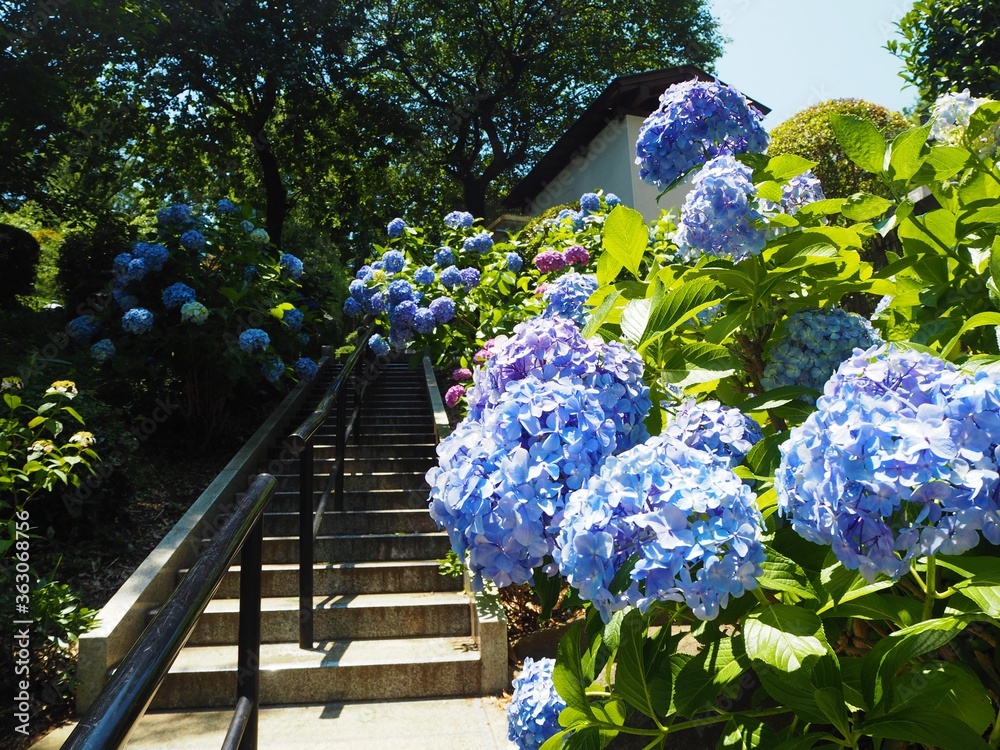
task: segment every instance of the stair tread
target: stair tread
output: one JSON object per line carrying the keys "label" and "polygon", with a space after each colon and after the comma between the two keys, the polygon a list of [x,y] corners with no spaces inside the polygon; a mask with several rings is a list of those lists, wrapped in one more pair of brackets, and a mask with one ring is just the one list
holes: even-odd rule
{"label": "stair tread", "polygon": [[[318,595],[313,597],[314,610],[381,608],[415,606],[468,605],[468,597],[463,591],[446,591],[442,592],[386,593],[349,594],[345,595]],[[283,596],[281,597],[263,597],[261,601],[261,611],[297,611],[299,602],[298,596]],[[209,601],[205,614],[237,613],[239,609],[239,599],[216,599]]]}
{"label": "stair tread", "polygon": [[[294,643],[260,644],[260,670],[265,671],[335,667],[394,665],[413,663],[474,662],[480,659],[472,636],[342,640],[320,642],[311,650],[302,650]],[[237,668],[238,647],[234,644],[222,646],[192,646],[183,648],[171,668],[171,673],[197,673],[227,671],[235,672]]]}
{"label": "stair tread", "polygon": [[[425,568],[437,568],[441,563],[437,560],[380,560],[336,562],[314,562],[313,570],[383,569],[392,568],[420,567]],[[265,563],[261,566],[263,571],[297,571],[299,567],[298,563]],[[241,566],[237,564],[229,567],[229,572],[241,572]],[[184,568],[179,571],[182,575],[187,573],[190,569]]]}
{"label": "stair tread", "polygon": [[[357,539],[361,540],[403,538],[430,538],[447,537],[447,531],[429,531],[427,532],[406,532],[375,534],[350,534],[336,535],[322,534],[315,537],[315,542],[326,541],[341,541]],[[271,541],[298,541],[299,537],[296,533],[292,535],[271,535],[264,537],[264,542]]]}

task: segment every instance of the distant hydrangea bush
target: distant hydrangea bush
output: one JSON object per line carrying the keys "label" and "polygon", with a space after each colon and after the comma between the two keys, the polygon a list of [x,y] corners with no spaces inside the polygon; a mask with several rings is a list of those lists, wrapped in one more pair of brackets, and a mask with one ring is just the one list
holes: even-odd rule
{"label": "distant hydrangea bush", "polygon": [[969,376],[933,355],[883,345],[853,354],[827,382],[816,411],[781,444],[781,462],[775,477],[779,513],[790,520],[793,529],[809,541],[830,546],[845,568],[858,570],[870,582],[880,573],[897,580],[907,572],[915,559],[936,553],[956,555],[975,547],[981,535],[993,544],[1000,544],[1000,376],[981,371]]}
{"label": "distant hydrangea bush", "polygon": [[[762,520],[752,490],[727,466],[727,461],[663,434],[610,459],[583,487],[570,495],[563,514],[554,555],[560,572],[585,600],[592,602],[607,623],[614,612],[632,604],[645,612],[654,601],[684,602],[698,619],[713,620],[732,598],[756,587],[765,557],[762,541]],[[612,592],[610,586],[619,569],[635,554],[639,559],[630,574],[631,582],[624,592]]]}
{"label": "distant hydrangea bush", "polygon": [[733,155],[748,152],[764,152],[769,139],[761,123],[762,116],[738,90],[716,82],[692,81],[671,85],[660,98],[660,105],[641,125],[636,146],[636,160],[640,179],[660,188],[670,185],[691,169],[721,155]]}
{"label": "distant hydrangea bush", "polygon": [[65,331],[71,340],[80,345],[87,345],[99,331],[101,326],[99,319],[93,315],[83,315],[73,319],[65,326]]}
{"label": "distant hydrangea bush", "polygon": [[561,731],[558,719],[559,713],[567,706],[556,690],[551,677],[556,661],[550,658],[534,659],[526,656],[521,672],[513,681],[513,692],[510,705],[506,709],[508,725],[508,739],[514,743],[519,750],[537,750],[548,738]]}
{"label": "distant hydrangea bush", "polygon": [[288,253],[283,253],[279,260],[279,267],[293,280],[299,280],[302,276],[304,272],[304,267],[302,261],[297,257]]}
{"label": "distant hydrangea bush", "polygon": [[697,402],[692,398],[686,400],[671,414],[662,434],[680,441],[694,448],[707,451],[728,464],[731,468],[741,464],[746,455],[763,437],[760,425],[753,419],[735,408],[726,407],[716,400]]}
{"label": "distant hydrangea bush", "polygon": [[783,186],[782,193],[781,210],[790,215],[794,215],[804,205],[826,199],[820,181],[811,171],[807,171],[790,179],[787,184]]}
{"label": "distant hydrangea bush", "polygon": [[[820,391],[841,362],[849,358],[856,348],[867,349],[883,341],[868,320],[859,315],[837,308],[819,309],[812,308],[794,312],[785,322],[784,335],[768,353],[761,383],[767,391],[782,386],[798,386]],[[812,397],[802,397],[811,402]]]}
{"label": "distant hydrangea bush", "polygon": [[675,238],[681,256],[687,261],[692,261],[703,255],[718,257],[730,256],[736,262],[762,251],[767,239],[762,224],[764,216],[758,211],[751,169],[730,156],[722,155],[707,162],[694,178],[692,191],[686,197]]}

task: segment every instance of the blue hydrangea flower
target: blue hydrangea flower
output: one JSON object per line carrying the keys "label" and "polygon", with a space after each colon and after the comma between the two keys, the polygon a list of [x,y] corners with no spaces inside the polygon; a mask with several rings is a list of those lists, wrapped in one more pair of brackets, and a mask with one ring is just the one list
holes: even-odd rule
{"label": "blue hydrangea flower", "polygon": [[471,213],[463,211],[452,211],[444,217],[444,221],[445,225],[452,229],[467,228],[472,226],[475,220]]}
{"label": "blue hydrangea flower", "polygon": [[129,262],[126,270],[124,274],[123,280],[127,282],[134,282],[142,280],[150,269],[145,260],[141,258],[133,258]]}
{"label": "blue hydrangea flower", "polygon": [[304,313],[297,309],[285,310],[281,321],[287,326],[290,331],[295,332],[299,332],[301,329],[304,322]]}
{"label": "blue hydrangea flower", "polygon": [[187,302],[194,300],[196,296],[195,290],[189,286],[181,282],[176,282],[164,290],[162,294],[162,302],[167,309],[172,309],[177,308]]}
{"label": "blue hydrangea flower", "polygon": [[203,304],[197,301],[190,301],[183,304],[181,308],[181,318],[183,322],[191,322],[197,325],[203,325],[208,319],[210,312]]}
{"label": "blue hydrangea flower", "polygon": [[403,270],[405,262],[405,256],[400,250],[389,250],[383,255],[384,269],[387,273],[397,273]]}
{"label": "blue hydrangea flower", "polygon": [[138,307],[130,310],[125,313],[122,318],[122,326],[124,330],[132,334],[141,335],[149,332],[152,328],[154,318],[153,313],[144,308]]}
{"label": "blue hydrangea flower", "polygon": [[689,399],[678,407],[665,427],[662,434],[678,440],[692,447],[706,451],[725,461],[731,468],[739,465],[753,446],[762,439],[763,435],[760,425],[754,420],[737,409],[726,407],[716,400],[710,400],[699,403],[693,399]]}
{"label": "blue hydrangea flower", "polygon": [[102,363],[111,358],[115,355],[116,351],[114,344],[110,339],[103,339],[93,344],[90,348],[91,355],[98,363]]}
{"label": "blue hydrangea flower", "polygon": [[563,209],[556,215],[556,222],[562,224],[567,224],[578,230],[584,229],[583,213],[569,209]]}
{"label": "blue hydrangea flower", "polygon": [[402,236],[407,225],[403,219],[399,218],[395,218],[390,221],[387,227],[387,233],[390,238],[398,238]]}
{"label": "blue hydrangea flower", "polygon": [[114,289],[112,293],[113,298],[122,311],[124,312],[138,306],[138,300],[136,296],[119,289]]}
{"label": "blue hydrangea flower", "polygon": [[183,226],[187,224],[191,221],[191,207],[183,204],[175,204],[162,209],[157,212],[157,219],[160,224],[169,225],[177,227]]}
{"label": "blue hydrangea flower", "polygon": [[609,208],[613,208],[621,204],[621,200],[616,194],[612,193],[608,193],[605,197],[605,202]]}
{"label": "blue hydrangea flower", "polygon": [[394,349],[401,352],[406,350],[408,345],[413,340],[413,331],[412,327],[401,325],[397,325],[391,328],[389,335],[389,343]]}
{"label": "blue hydrangea flower", "polygon": [[222,198],[217,202],[216,209],[217,214],[222,215],[228,215],[238,213],[239,209],[234,202],[227,198]]}
{"label": "blue hydrangea flower", "polygon": [[313,359],[306,357],[302,357],[295,362],[293,368],[295,376],[301,380],[314,380],[318,373],[318,365]]}
{"label": "blue hydrangea flower", "polygon": [[[765,557],[761,536],[762,521],[753,493],[727,465],[724,460],[663,434],[606,461],[600,472],[591,477],[585,486],[570,495],[563,514],[554,556],[560,571],[584,599],[592,602],[607,623],[613,612],[631,604],[645,612],[654,601],[683,601],[700,620],[713,620],[730,599],[756,587]],[[626,591],[614,594],[609,586],[620,567],[633,556],[639,556]]]}
{"label": "blue hydrangea flower", "polygon": [[961,146],[965,132],[969,125],[971,115],[982,103],[989,100],[972,97],[968,88],[959,93],[948,92],[939,96],[932,106],[930,116],[932,127],[929,135],[929,139],[953,146]]}
{"label": "blue hydrangea flower", "polygon": [[488,253],[493,247],[493,240],[489,232],[484,231],[465,239],[463,245],[463,251],[470,253],[474,253],[482,255]]}
{"label": "blue hydrangea flower", "polygon": [[466,290],[471,290],[479,285],[481,277],[480,271],[477,268],[471,267],[461,269],[460,273],[461,283]]}
{"label": "blue hydrangea flower", "polygon": [[343,311],[345,315],[352,317],[359,315],[363,310],[363,304],[353,297],[347,297],[343,305]]}
{"label": "blue hydrangea flower", "polygon": [[238,225],[242,231],[246,234],[250,234],[254,229],[254,225],[251,221],[247,220],[242,220]]}
{"label": "blue hydrangea flower", "polygon": [[432,332],[436,325],[435,313],[428,308],[419,308],[415,314],[413,324],[413,328],[419,333],[424,334],[428,334]]}
{"label": "blue hydrangea flower", "polygon": [[87,345],[100,329],[100,321],[93,315],[83,315],[75,318],[68,323],[65,328],[66,333],[69,338],[79,345]]}
{"label": "blue hydrangea flower", "polygon": [[249,238],[251,242],[260,245],[264,245],[268,244],[270,240],[268,232],[262,228],[255,228],[249,234]]}
{"label": "blue hydrangea flower", "polygon": [[454,301],[449,297],[443,296],[435,299],[430,303],[429,308],[434,315],[436,322],[443,325],[451,321],[455,316],[455,308]]}
{"label": "blue hydrangea flower", "polygon": [[716,82],[692,81],[671,85],[660,98],[660,105],[641,125],[636,146],[636,160],[640,179],[660,188],[670,185],[691,169],[719,155],[733,155],[748,152],[763,152],[768,144],[768,137],[761,124],[762,116],[738,90]]}
{"label": "blue hydrangea flower", "polygon": [[134,256],[143,260],[150,271],[159,272],[163,268],[165,263],[169,256],[169,250],[163,245],[158,243],[154,244],[144,243],[140,242],[135,245],[132,252]]}
{"label": "blue hydrangea flower", "polygon": [[304,272],[304,267],[302,261],[297,257],[288,253],[283,253],[279,259],[279,267],[293,280],[299,280]]}
{"label": "blue hydrangea flower", "polygon": [[455,256],[453,251],[446,247],[441,247],[434,253],[434,263],[439,267],[443,268],[455,264]]}
{"label": "blue hydrangea flower", "polygon": [[890,344],[855,352],[827,382],[815,410],[780,447],[782,459],[775,477],[779,513],[790,519],[793,530],[812,542],[829,545],[844,567],[858,570],[870,582],[880,573],[895,579],[907,574],[913,559],[934,554],[959,555],[977,545],[980,534],[993,544],[1000,544],[1000,376],[983,372],[970,376],[957,371],[953,365],[929,354],[898,350]]}
{"label": "blue hydrangea flower", "polygon": [[433,268],[429,266],[423,266],[414,273],[414,279],[417,283],[424,284],[430,284],[434,282],[436,276]]}
{"label": "blue hydrangea flower", "polygon": [[[820,309],[810,308],[795,312],[785,320],[784,335],[768,354],[761,384],[767,390],[782,386],[798,386],[820,391],[841,362],[849,358],[855,348],[866,349],[883,342],[868,320],[859,315],[836,308]],[[811,403],[814,399],[805,397]]]}
{"label": "blue hydrangea flower", "polygon": [[[392,329],[397,329],[412,328],[415,318],[417,310],[416,304],[411,300],[405,300],[389,309],[389,318]],[[392,330],[389,331],[391,336]]]}
{"label": "blue hydrangea flower", "polygon": [[269,357],[265,362],[261,364],[261,370],[263,375],[268,382],[275,383],[285,374],[285,366],[282,360],[278,357]]}
{"label": "blue hydrangea flower", "polygon": [[413,289],[410,283],[404,279],[396,279],[388,286],[388,297],[390,305],[396,305],[404,301],[413,299]]}
{"label": "blue hydrangea flower", "polygon": [[249,283],[252,283],[260,278],[260,272],[258,268],[254,265],[249,265],[244,268],[244,280]]}
{"label": "blue hydrangea flower", "polygon": [[368,345],[371,350],[378,356],[384,356],[388,354],[390,350],[389,343],[385,340],[381,334],[374,334],[369,338]]}
{"label": "blue hydrangea flower", "polygon": [[513,693],[510,705],[506,709],[508,725],[508,739],[515,743],[519,750],[538,750],[545,741],[563,729],[558,722],[559,713],[566,708],[566,704],[554,687],[552,675],[556,660],[549,658],[535,660],[526,656],[520,675],[513,680]]}
{"label": "blue hydrangea flower", "polygon": [[461,273],[456,266],[449,266],[442,271],[439,277],[441,282],[446,288],[450,289],[461,285],[463,281]]}
{"label": "blue hydrangea flower", "polygon": [[363,265],[357,272],[355,278],[362,281],[366,283],[372,280],[373,276],[373,268],[369,265]]}
{"label": "blue hydrangea flower", "polygon": [[129,263],[133,260],[134,256],[130,253],[124,252],[117,255],[112,262],[112,268],[117,277],[125,277],[128,272]]}
{"label": "blue hydrangea flower", "polygon": [[196,230],[192,229],[184,232],[180,237],[181,244],[188,250],[199,251],[205,247],[206,243],[206,237]]}
{"label": "blue hydrangea flower", "polygon": [[239,345],[242,350],[247,353],[251,353],[265,350],[270,344],[270,339],[268,334],[261,329],[255,328],[249,328],[242,332],[239,337]]}
{"label": "blue hydrangea flower", "polygon": [[736,262],[761,252],[766,242],[766,233],[755,225],[764,219],[755,206],[755,194],[751,169],[730,156],[724,155],[708,161],[694,178],[694,187],[686,197],[677,231],[674,238],[678,246],[678,254],[687,261],[694,260],[703,254],[718,257],[731,256]]}
{"label": "blue hydrangea flower", "polygon": [[571,321],[578,327],[582,329],[585,323],[588,312],[586,302],[599,286],[595,275],[571,272],[561,276],[547,286],[542,296],[548,303],[542,317],[560,317]]}
{"label": "blue hydrangea flower", "polygon": [[809,169],[802,174],[794,177],[782,188],[782,196],[781,207],[784,212],[790,215],[794,215],[803,206],[810,203],[826,199],[819,179]]}
{"label": "blue hydrangea flower", "polygon": [[505,257],[505,263],[507,270],[516,273],[522,269],[523,265],[523,260],[520,255],[514,252],[508,252]]}
{"label": "blue hydrangea flower", "polygon": [[588,192],[580,196],[580,203],[581,211],[585,214],[590,214],[599,212],[601,207],[600,204],[600,198],[596,193]]}
{"label": "blue hydrangea flower", "polygon": [[376,315],[380,314],[386,311],[387,307],[387,301],[385,293],[381,292],[376,292],[364,302],[364,311],[369,314]]}

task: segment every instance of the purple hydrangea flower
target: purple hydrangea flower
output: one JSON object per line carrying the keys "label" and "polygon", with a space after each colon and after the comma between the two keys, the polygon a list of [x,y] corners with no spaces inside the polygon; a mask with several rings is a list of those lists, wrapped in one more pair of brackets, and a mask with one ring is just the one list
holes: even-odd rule
{"label": "purple hydrangea flower", "polygon": [[175,204],[164,208],[157,212],[157,219],[160,224],[176,226],[177,227],[187,225],[191,220],[191,207],[183,204]]}
{"label": "purple hydrangea flower", "polygon": [[529,656],[524,660],[523,669],[513,682],[513,693],[510,705],[506,709],[508,725],[508,739],[515,743],[519,750],[538,750],[547,739],[562,730],[557,717],[567,705],[554,687],[552,675],[556,660],[549,658],[534,660]]}
{"label": "purple hydrangea flower", "polygon": [[297,309],[285,310],[281,321],[287,326],[290,331],[295,332],[299,332],[301,329],[304,322],[304,313]]}
{"label": "purple hydrangea flower", "polygon": [[182,282],[178,282],[166,288],[162,294],[162,302],[167,309],[172,309],[180,307],[185,303],[193,300],[197,297],[195,290]]}
{"label": "purple hydrangea flower", "polygon": [[344,300],[343,311],[345,315],[352,317],[359,315],[363,310],[363,306],[355,297],[349,297]]}
{"label": "purple hydrangea flower", "polygon": [[466,391],[465,387],[461,385],[454,385],[447,390],[444,400],[447,407],[454,408],[461,398],[465,395]]}
{"label": "purple hydrangea flower", "polygon": [[505,259],[505,263],[507,270],[516,273],[522,269],[523,265],[523,260],[520,255],[514,252],[506,253]]}
{"label": "purple hydrangea flower", "polygon": [[883,345],[854,353],[827,382],[813,414],[792,431],[780,448],[782,459],[775,477],[779,513],[790,519],[793,530],[814,543],[829,545],[845,568],[858,570],[870,582],[880,573],[896,580],[908,572],[913,559],[934,554],[959,555],[977,545],[981,534],[994,545],[1000,541],[1000,376],[981,371],[972,376],[959,372],[953,365],[932,355]]}
{"label": "purple hydrangea flower", "polygon": [[385,293],[381,292],[376,292],[364,302],[364,309],[368,314],[377,315],[386,311],[388,305]]}
{"label": "purple hydrangea flower", "polygon": [[763,433],[758,423],[735,408],[727,408],[714,399],[699,403],[689,398],[675,412],[665,427],[662,434],[698,449],[706,451],[725,461],[731,468],[739,465],[753,446],[762,439]]}
{"label": "purple hydrangea flower", "polygon": [[366,283],[373,279],[374,275],[372,266],[368,265],[363,265],[357,272],[355,277],[356,279]]}
{"label": "purple hydrangea flower", "polygon": [[414,279],[417,283],[424,284],[432,284],[435,280],[436,276],[433,268],[429,266],[423,266],[414,273]]}
{"label": "purple hydrangea flower", "polygon": [[422,334],[428,334],[432,332],[436,325],[436,319],[434,313],[428,308],[419,308],[414,316],[413,325],[414,330]]}
{"label": "purple hydrangea flower", "polygon": [[455,308],[454,301],[449,297],[443,296],[435,299],[430,303],[429,308],[434,315],[437,323],[442,325],[451,321],[455,316]]}
{"label": "purple hydrangea flower", "polygon": [[609,208],[613,208],[621,204],[621,200],[616,194],[612,193],[608,193],[605,197],[605,202]]}
{"label": "purple hydrangea flower", "polygon": [[590,261],[590,256],[588,251],[582,245],[575,245],[568,248],[563,254],[567,265],[571,265],[586,266]]}
{"label": "purple hydrangea flower", "polygon": [[163,245],[158,243],[154,244],[140,242],[135,245],[132,251],[134,256],[143,260],[150,271],[158,272],[163,268],[165,263],[169,256],[169,250]]}
{"label": "purple hydrangea flower", "polygon": [[123,278],[127,282],[134,282],[142,280],[149,270],[149,268],[145,260],[141,258],[133,258],[129,262]]}
{"label": "purple hydrangea flower", "polygon": [[93,344],[90,348],[91,355],[98,363],[102,363],[113,357],[116,352],[115,346],[110,339],[103,339]]}
{"label": "purple hydrangea flower", "polygon": [[670,185],[691,169],[719,155],[734,155],[750,151],[763,152],[768,144],[768,137],[761,124],[762,116],[739,91],[715,81],[709,82],[692,80],[670,86],[660,98],[660,105],[641,125],[636,146],[636,160],[640,179],[660,188]]}
{"label": "purple hydrangea flower", "polygon": [[239,337],[239,346],[244,352],[251,353],[265,350],[270,344],[270,339],[268,334],[261,329],[255,328],[250,328],[242,332]]}
{"label": "purple hydrangea flower", "polygon": [[122,318],[122,326],[125,331],[137,335],[141,335],[149,332],[152,328],[154,316],[150,311],[144,308],[138,307],[130,310],[125,313]]}
{"label": "purple hydrangea flower", "polygon": [[538,270],[544,273],[562,270],[566,267],[566,258],[562,253],[554,250],[548,250],[537,254],[534,260],[534,264]]}
{"label": "purple hydrangea flower", "polygon": [[279,357],[273,356],[261,364],[261,370],[263,375],[268,382],[273,383],[277,382],[285,373],[285,364]]}
{"label": "purple hydrangea flower", "polygon": [[396,305],[404,301],[413,299],[413,289],[410,283],[404,279],[395,279],[388,287],[388,297],[390,305]]}
{"label": "purple hydrangea flower", "polygon": [[192,229],[184,232],[180,237],[180,242],[186,249],[194,251],[200,251],[206,246],[206,237],[196,230]]}
{"label": "purple hydrangea flower", "polygon": [[234,202],[227,198],[222,198],[217,202],[216,209],[217,214],[222,215],[228,215],[238,213],[239,209]]}
{"label": "purple hydrangea flower", "polygon": [[392,329],[412,328],[418,308],[412,300],[404,300],[390,309],[389,314],[389,318]]}
{"label": "purple hydrangea flower", "polygon": [[390,238],[398,238],[403,236],[404,231],[407,226],[406,222],[402,219],[397,217],[390,221],[387,227],[387,233]]}
{"label": "purple hydrangea flower", "polygon": [[452,229],[467,228],[472,226],[475,220],[471,213],[463,211],[452,211],[444,217],[444,221],[445,225]]}
{"label": "purple hydrangea flower", "polygon": [[389,250],[383,255],[382,259],[384,263],[384,270],[388,273],[397,273],[403,270],[405,262],[405,256],[400,250]]}
{"label": "purple hydrangea flower", "polygon": [[93,315],[83,315],[75,318],[68,323],[65,328],[65,332],[70,339],[81,346],[89,344],[91,340],[100,329],[100,321]]}
{"label": "purple hydrangea flower", "polygon": [[470,380],[473,378],[473,374],[471,370],[467,368],[456,368],[452,374],[452,379],[459,382]]}
{"label": "purple hydrangea flower", "polygon": [[802,174],[794,177],[782,189],[782,196],[781,207],[784,212],[790,215],[794,215],[804,205],[824,199],[825,196],[819,179],[809,170]]}

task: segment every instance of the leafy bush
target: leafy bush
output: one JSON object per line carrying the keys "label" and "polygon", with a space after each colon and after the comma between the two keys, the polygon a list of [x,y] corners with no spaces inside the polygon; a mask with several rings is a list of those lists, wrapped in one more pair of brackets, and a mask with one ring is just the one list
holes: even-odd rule
{"label": "leafy bush", "polygon": [[59,252],[59,262],[57,281],[63,292],[64,306],[77,314],[85,314],[88,297],[105,288],[110,282],[109,269],[115,256],[127,251],[129,247],[128,231],[123,223],[110,217],[98,222],[93,229],[69,233],[64,239]]}
{"label": "leafy bush", "polygon": [[890,140],[912,124],[902,115],[875,104],[855,99],[827,100],[803,110],[772,129],[768,155],[794,154],[816,162],[812,170],[819,179],[827,195],[836,196],[848,196],[858,192],[869,193],[889,197],[889,188],[877,176],[860,168],[849,159],[838,142],[830,122],[830,114],[847,115],[864,118],[874,123],[883,136]]}
{"label": "leafy bush", "polygon": [[7,224],[0,224],[0,265],[3,269],[3,273],[0,277],[0,305],[11,306],[16,304],[15,295],[26,295],[32,292],[36,270],[40,255],[40,245],[29,232]]}

